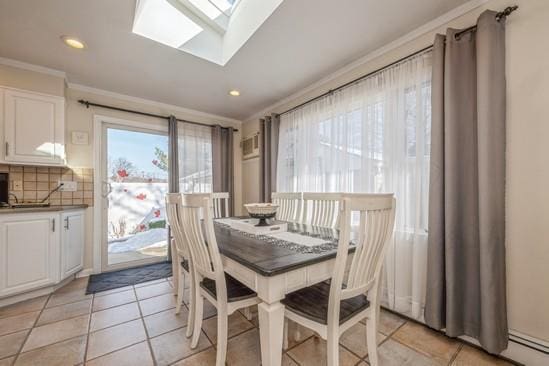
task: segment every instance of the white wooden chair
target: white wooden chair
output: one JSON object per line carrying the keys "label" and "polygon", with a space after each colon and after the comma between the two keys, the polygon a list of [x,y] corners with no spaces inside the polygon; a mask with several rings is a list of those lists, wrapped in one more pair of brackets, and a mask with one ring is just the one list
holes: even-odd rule
{"label": "white wooden chair", "polygon": [[277,220],[292,222],[301,222],[302,216],[302,212],[303,194],[300,192],[296,193],[284,192],[273,192],[271,198],[273,203],[279,205],[276,215]]}
{"label": "white wooden chair", "polygon": [[[285,317],[313,330],[327,341],[327,366],[337,366],[339,361],[338,346],[340,335],[366,317],[367,321],[367,343],[370,365],[378,366],[377,343],[377,332],[379,312],[379,288],[381,280],[381,271],[387,247],[392,235],[395,213],[395,201],[392,194],[353,194],[352,198],[348,196],[342,199],[340,205],[341,217],[340,234],[334,272],[330,282],[322,282],[289,294],[282,302],[285,306]],[[351,260],[348,275],[346,273],[351,224],[351,214],[355,211],[360,211],[360,222],[357,247]]]}
{"label": "white wooden chair", "polygon": [[[215,235],[212,214],[212,200],[210,194],[190,194],[183,196],[183,203],[181,212],[184,234],[190,249],[193,266],[196,304],[193,333],[191,343],[191,348],[196,348],[200,337],[203,313],[203,302],[205,298],[217,308],[217,347],[216,366],[225,366],[228,332],[228,316],[237,310],[258,304],[260,300],[255,292],[225,273],[223,267]],[[200,217],[204,218],[202,223]]]}
{"label": "white wooden chair", "polygon": [[342,193],[321,193],[303,192],[303,216],[302,223],[314,226],[328,228],[338,228],[339,222],[339,203],[343,196]]}
{"label": "white wooden chair", "polygon": [[173,237],[171,241],[172,263],[172,267],[174,287],[177,297],[176,314],[180,313],[184,295],[186,277],[190,279],[188,325],[186,333],[187,337],[192,336],[194,318],[195,304],[193,273],[191,269],[192,265],[189,248],[185,240],[181,223],[180,215],[182,200],[182,195],[179,193],[168,193],[165,198],[166,202],[166,208],[167,216]]}
{"label": "white wooden chair", "polygon": [[213,206],[213,218],[218,218],[229,217],[229,199],[230,197],[228,192],[216,192],[212,194]]}

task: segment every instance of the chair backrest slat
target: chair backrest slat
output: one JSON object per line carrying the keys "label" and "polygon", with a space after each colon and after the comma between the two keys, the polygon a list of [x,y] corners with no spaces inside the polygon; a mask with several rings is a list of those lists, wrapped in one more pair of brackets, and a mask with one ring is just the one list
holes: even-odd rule
{"label": "chair backrest slat", "polygon": [[301,221],[302,209],[302,193],[273,192],[271,197],[273,204],[279,205],[276,216],[276,219],[279,220],[291,222],[295,222],[299,223]]}
{"label": "chair backrest slat", "polygon": [[186,259],[190,259],[190,254],[189,250],[188,245],[185,240],[180,219],[180,215],[182,200],[182,195],[179,193],[168,193],[165,198],[166,202],[166,210],[168,222],[170,226],[175,242],[177,252]]}
{"label": "chair backrest slat", "polygon": [[342,197],[342,193],[323,193],[303,192],[303,216],[302,223],[320,227],[337,228],[339,224],[339,204]]}
{"label": "chair backrest slat", "polygon": [[213,210],[213,218],[218,218],[229,217],[229,201],[230,197],[228,192],[212,192]]}
{"label": "chair backrest slat", "polygon": [[[340,234],[334,272],[331,283],[329,306],[329,317],[339,316],[339,304],[341,300],[369,292],[375,298],[379,286],[381,271],[386,251],[392,237],[394,223],[396,202],[392,194],[343,194],[340,203]],[[351,212],[360,212],[357,246],[351,260],[350,267],[344,288],[343,283],[347,262],[351,228]]]}

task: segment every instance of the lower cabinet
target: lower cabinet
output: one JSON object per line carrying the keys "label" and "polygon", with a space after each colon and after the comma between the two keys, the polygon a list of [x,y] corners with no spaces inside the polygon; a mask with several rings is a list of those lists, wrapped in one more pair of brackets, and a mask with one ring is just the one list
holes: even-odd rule
{"label": "lower cabinet", "polygon": [[0,297],[9,296],[56,284],[67,277],[82,269],[83,259],[84,233],[84,210],[57,212],[0,214]]}

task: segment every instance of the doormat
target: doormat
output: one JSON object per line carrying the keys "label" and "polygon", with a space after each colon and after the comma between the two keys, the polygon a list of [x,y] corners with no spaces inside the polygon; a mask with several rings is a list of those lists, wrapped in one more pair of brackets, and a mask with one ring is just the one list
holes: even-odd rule
{"label": "doormat", "polygon": [[169,277],[172,276],[172,266],[170,262],[162,262],[138,267],[92,275],[90,275],[87,287],[86,294],[92,294],[118,288],[137,284]]}

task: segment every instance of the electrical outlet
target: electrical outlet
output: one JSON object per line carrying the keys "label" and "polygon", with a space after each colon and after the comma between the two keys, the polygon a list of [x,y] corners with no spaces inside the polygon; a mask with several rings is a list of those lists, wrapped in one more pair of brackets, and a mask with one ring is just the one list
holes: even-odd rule
{"label": "electrical outlet", "polygon": [[63,181],[59,180],[58,183],[58,185],[63,184],[63,186],[58,191],[73,192],[77,190],[77,182],[73,181]]}
{"label": "electrical outlet", "polygon": [[21,180],[14,180],[12,184],[13,185],[12,188],[13,191],[22,191],[23,189],[23,184]]}

